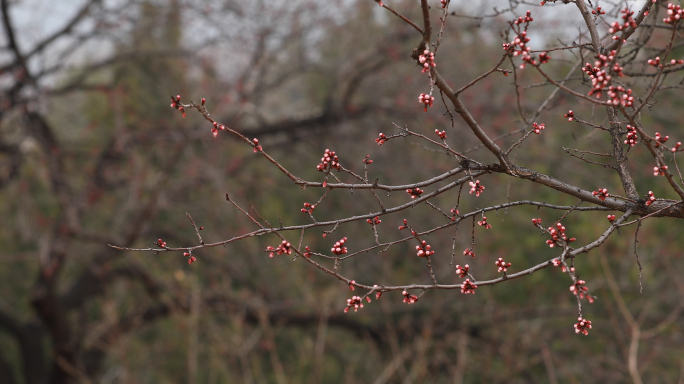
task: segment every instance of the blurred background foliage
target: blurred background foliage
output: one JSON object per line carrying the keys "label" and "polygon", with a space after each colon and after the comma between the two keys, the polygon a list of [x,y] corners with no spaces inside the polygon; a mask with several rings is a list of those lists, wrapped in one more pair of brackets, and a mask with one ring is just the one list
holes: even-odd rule
{"label": "blurred background foliage", "polygon": [[[636,347],[640,373],[647,382],[681,383],[684,378],[682,315],[684,292],[681,229],[670,219],[648,220],[639,228],[639,259],[644,268],[639,280],[631,226],[575,263],[597,301],[583,310],[594,326],[589,337],[576,336],[572,327],[578,311],[568,278],[555,268],[463,296],[459,291],[428,292],[414,305],[403,304],[399,293],[388,293],[356,313],[342,314],[347,299],[358,292],[288,256],[269,259],[264,247],[280,243],[277,237],[250,238],[224,247],[202,249],[191,266],[181,254],[130,253],[113,250],[107,244],[148,248],[159,237],[173,247],[197,243],[186,212],[202,227],[204,241],[214,242],[254,230],[256,226],[224,199],[226,193],[244,208],[254,207],[271,225],[308,223],[310,219],[300,212],[303,203],[318,201],[321,190],[302,190],[245,145],[227,136],[211,137],[211,125],[192,112],[185,119],[168,107],[170,95],[181,94],[184,101],[205,98],[214,118],[254,138],[286,167],[305,180],[321,180],[315,167],[326,147],[337,151],[344,166],[362,174],[364,156],[370,153],[369,177],[385,184],[407,184],[446,172],[458,164],[414,138],[394,139],[380,147],[373,141],[379,133],[399,133],[393,123],[427,135],[446,128],[449,144],[461,151],[478,151],[476,141],[459,121],[453,127],[438,98],[429,113],[423,113],[415,98],[429,86],[409,56],[421,36],[370,1],[233,1],[131,0],[82,2],[87,13],[57,39],[65,42],[29,56],[30,47],[47,36],[36,36],[17,10],[37,2],[2,2],[3,13],[15,19],[3,19],[0,149],[0,281],[0,383],[234,383],[367,382],[372,383],[629,382],[629,351]],[[489,215],[493,230],[475,229],[477,258],[465,260],[460,251],[471,244],[470,222],[428,236],[439,281],[459,283],[453,265],[469,263],[479,279],[495,278],[494,260],[502,256],[520,270],[555,256],[529,222],[534,216],[553,224],[563,213],[521,206]],[[611,148],[609,139],[561,117],[569,108],[591,116],[597,125],[607,120],[585,103],[561,95],[539,116],[548,128],[514,152],[515,160],[588,189],[621,190],[618,177],[608,169],[563,154],[563,148]],[[506,21],[526,9],[517,7],[494,18],[449,17],[440,49],[439,70],[458,89],[499,61]],[[475,118],[495,137],[524,129],[511,77],[494,74],[463,95]],[[365,284],[399,284],[430,281],[425,268],[408,243],[382,253],[363,254],[343,264],[344,273]],[[573,206],[577,202],[525,181],[483,175],[486,191],[477,199],[462,191],[461,212],[523,198]],[[314,212],[319,221],[376,211],[375,201],[364,193],[336,191]],[[673,90],[662,94],[643,121],[675,137],[682,134],[681,97]],[[399,238],[402,218],[421,231],[445,223],[436,210],[420,206],[381,218],[380,239]],[[302,243],[322,252],[345,235],[352,251],[374,244],[370,226],[350,223],[323,239],[320,232],[306,232]],[[580,243],[590,242],[608,226],[604,213],[571,213],[563,222]],[[533,112],[552,90],[532,71],[517,72],[523,111]],[[646,150],[637,146],[631,154],[639,191],[669,198],[666,186],[654,183]],[[416,2],[392,0],[392,7],[417,20]],[[19,37],[27,64],[23,68],[10,44],[9,28]],[[432,200],[447,212],[459,199],[455,191]],[[540,48],[553,45],[564,36],[537,30]],[[572,57],[559,54],[554,77],[566,76]],[[405,193],[384,197],[385,204],[402,204]],[[455,2],[454,13],[480,12]],[[500,139],[510,145],[520,133]],[[291,233],[289,240],[297,245],[300,233]],[[479,161],[493,161],[483,150]],[[479,6],[491,13],[491,2]],[[585,89],[578,78],[572,86]]]}

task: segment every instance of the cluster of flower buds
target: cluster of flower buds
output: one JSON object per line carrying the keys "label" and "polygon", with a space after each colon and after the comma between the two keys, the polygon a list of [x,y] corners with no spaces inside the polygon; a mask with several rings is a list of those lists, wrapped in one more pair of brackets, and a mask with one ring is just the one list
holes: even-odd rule
{"label": "cluster of flower buds", "polygon": [[[357,310],[364,307],[363,302],[361,297],[359,296],[353,296],[351,299],[347,299],[347,306],[344,310],[345,313],[349,312],[349,310],[353,308],[355,312],[359,311]],[[367,302],[371,303],[369,302],[372,300],[368,297],[366,297]]]}
{"label": "cluster of flower buds", "polygon": [[474,181],[476,182],[469,182],[469,184],[471,187],[469,194],[471,194],[475,193],[477,197],[484,191],[485,187],[481,185],[479,180]]}
{"label": "cluster of flower buds", "polygon": [[[534,66],[547,63],[550,59],[549,53],[545,52],[540,53],[539,58],[539,62],[530,54],[531,48],[526,45],[530,40],[527,36],[527,28],[530,22],[534,20],[531,16],[531,11],[528,10],[525,16],[521,16],[513,21],[513,25],[519,26],[516,32],[517,36],[509,43],[504,43],[502,46],[505,51],[511,52],[513,56],[521,55],[523,63],[520,64],[519,68],[523,70],[528,63]],[[522,24],[526,24],[524,30],[520,30]],[[546,2],[542,2],[543,5]]]}
{"label": "cluster of flower buds", "polygon": [[485,216],[483,216],[481,221],[479,221],[476,223],[480,226],[484,226],[486,228],[484,229],[489,229],[493,227],[487,222],[487,217]]}
{"label": "cluster of flower buds", "polygon": [[631,146],[631,147],[635,146],[638,142],[638,137],[636,128],[630,125],[625,126],[628,130],[624,144],[627,144]]}
{"label": "cluster of flower buds", "polygon": [[626,89],[621,86],[610,86],[607,93],[611,103],[615,105],[621,104],[623,107],[629,107],[633,106],[634,98],[632,95],[632,89]]}
{"label": "cluster of flower buds", "polygon": [[303,254],[305,257],[310,258],[312,255],[312,253],[309,247],[310,246],[306,246],[304,251]]}
{"label": "cluster of flower buds", "polygon": [[610,223],[611,221],[611,223],[615,221],[616,217],[615,215],[607,215],[607,218]]}
{"label": "cluster of flower buds", "polygon": [[529,48],[528,46],[528,50],[522,51],[521,56],[523,62],[519,65],[520,70],[525,68],[527,63],[531,64],[533,66],[537,64],[536,60],[534,60],[533,56],[531,56],[529,52]]}
{"label": "cluster of flower buds", "polygon": [[431,245],[427,244],[425,240],[421,240],[419,245],[416,246],[417,254],[418,257],[428,257],[434,254],[435,252],[431,250]]}
{"label": "cluster of flower buds", "polygon": [[180,103],[181,97],[182,96],[178,95],[174,97],[172,95],[171,100],[172,101],[170,105],[172,108],[176,109],[181,112],[183,117],[186,117],[186,112],[184,106]]}
{"label": "cluster of flower buds", "polygon": [[545,124],[544,123],[540,124],[537,124],[536,122],[534,123],[533,124],[533,130],[535,134],[540,134],[542,130],[546,129],[545,128]]}
{"label": "cluster of flower buds", "polygon": [[[560,267],[562,272],[564,273],[568,270],[565,264],[560,261],[562,260],[558,259],[553,259],[552,262],[553,265],[557,267]],[[570,272],[574,273],[575,272],[575,268],[574,267],[570,267]]]}
{"label": "cluster of flower buds", "polygon": [[[620,12],[622,13],[623,24],[616,22],[611,23],[611,28],[609,29],[609,33],[614,34],[618,32],[622,31],[628,28],[634,28],[638,27],[636,23],[632,16],[634,15],[634,11],[632,11],[628,8],[626,8]],[[612,40],[617,40],[620,38],[614,35]]]}
{"label": "cluster of flower buds", "polygon": [[445,130],[441,131],[440,131],[437,129],[435,129],[435,133],[443,140],[447,138],[446,132]]}
{"label": "cluster of flower buds", "polygon": [[423,53],[419,57],[419,61],[422,66],[423,67],[421,72],[424,73],[429,72],[431,67],[436,67],[436,63],[434,61],[435,55],[427,49],[425,49]]}
{"label": "cluster of flower buds", "polygon": [[275,248],[269,245],[266,249],[266,252],[269,252],[269,257],[271,258],[275,256],[273,255],[283,255],[281,254],[290,255],[292,252],[292,248],[290,243],[285,240],[284,240]]}
{"label": "cluster of flower buds", "polygon": [[446,7],[450,1],[451,0],[441,0],[441,4],[442,8],[446,8]]}
{"label": "cluster of flower buds", "polygon": [[523,70],[528,62],[531,66],[536,66],[539,64],[546,64],[551,58],[547,52],[543,52],[539,54],[539,62],[535,60],[534,56],[530,55],[530,51],[529,46],[527,49],[522,51],[521,56],[523,63],[518,67]]}
{"label": "cluster of flower buds", "polygon": [[424,112],[427,112],[428,107],[432,106],[434,101],[434,97],[430,95],[422,93],[421,92],[418,99],[419,103],[423,104],[424,106]]}
{"label": "cluster of flower buds", "polygon": [[466,256],[470,256],[474,258],[476,257],[474,250],[471,248],[467,248],[463,251],[463,255]]}
{"label": "cluster of flower buds", "polygon": [[[214,121],[213,124],[213,126],[211,130],[213,137],[217,137],[219,131],[224,130],[227,128],[223,125],[221,125]],[[258,139],[257,141],[256,145],[258,143]],[[256,140],[255,138],[254,140]]]}
{"label": "cluster of flower buds", "polygon": [[155,244],[162,248],[166,248],[167,247],[167,243],[160,238],[159,238]]}
{"label": "cluster of flower buds", "polygon": [[172,103],[169,105],[173,108],[177,109],[182,108],[182,105],[180,103],[181,97],[182,96],[178,95],[174,97],[172,95],[171,99]]}
{"label": "cluster of flower buds", "polygon": [[662,165],[664,166],[655,166],[653,169],[653,175],[656,176],[665,176],[668,166],[666,165]]}
{"label": "cluster of flower buds", "polygon": [[655,135],[655,148],[657,148],[661,145],[659,144],[663,144],[668,141],[669,137],[670,136],[661,136],[659,132],[656,132]]}
{"label": "cluster of flower buds", "polygon": [[372,225],[374,226],[380,224],[382,222],[378,215],[377,217],[376,215],[373,219],[367,219],[367,223]]}
{"label": "cluster of flower buds", "polygon": [[597,15],[602,15],[606,13],[607,12],[603,11],[601,7],[599,6],[595,9],[597,10],[592,10],[592,14]]}
{"label": "cluster of flower buds", "polygon": [[569,110],[567,114],[564,115],[564,117],[568,118],[569,123],[575,119],[574,114],[575,113],[571,110]]}
{"label": "cluster of flower buds", "polygon": [[584,319],[580,316],[578,319],[578,323],[574,324],[575,332],[578,334],[582,333],[584,335],[588,335],[588,330],[592,328],[591,323],[591,321]]}
{"label": "cluster of flower buds", "polygon": [[610,196],[607,189],[605,188],[601,189],[597,190],[599,191],[593,191],[592,194],[593,195],[598,197],[601,201],[605,201],[606,197]]}
{"label": "cluster of flower buds", "polygon": [[511,43],[503,43],[502,46],[505,51],[511,51],[514,57],[523,54],[524,52],[528,52],[532,49],[528,47],[525,44],[531,40],[527,36],[527,31],[521,31],[519,35],[515,37]]}
{"label": "cluster of flower buds", "polygon": [[574,238],[568,238],[565,232],[566,229],[560,222],[556,224],[556,228],[552,227],[548,227],[548,231],[551,236],[552,240],[547,240],[546,242],[552,249],[556,245],[558,241],[562,239],[564,241],[569,242],[573,242],[577,240]]}
{"label": "cluster of flower buds", "polygon": [[[539,63],[542,64],[546,64],[551,58],[548,53],[549,52],[541,52],[539,55]],[[535,65],[534,63],[533,65]]]}
{"label": "cluster of flower buds", "polygon": [[580,300],[586,298],[590,303],[594,303],[595,298],[587,293],[589,289],[583,285],[587,283],[583,280],[577,279],[573,285],[571,285],[569,289],[575,296],[579,296]]}
{"label": "cluster of flower buds", "polygon": [[653,192],[651,191],[648,192],[648,197],[645,203],[646,206],[650,206],[656,199]]}
{"label": "cluster of flower buds", "polygon": [[376,143],[378,143],[378,145],[381,145],[385,143],[388,139],[384,133],[379,133],[379,137],[375,139]]}
{"label": "cluster of flower buds", "polygon": [[263,151],[263,149],[261,145],[259,145],[259,140],[256,138],[255,138],[251,141],[253,141],[253,152],[255,153]]}
{"label": "cluster of flower buds", "polygon": [[469,269],[469,265],[467,264],[464,266],[457,265],[455,273],[461,278],[463,278],[467,276]]}
{"label": "cluster of flower buds", "polygon": [[455,221],[456,220],[456,216],[458,216],[460,212],[459,211],[458,209],[454,208],[453,207],[450,211],[452,215],[451,220],[451,221]]}
{"label": "cluster of flower buds", "polygon": [[411,197],[413,199],[420,197],[421,194],[425,192],[421,189],[416,187],[416,188],[407,189],[406,191]]}
{"label": "cluster of flower buds", "polygon": [[494,262],[497,265],[499,274],[500,273],[505,273],[510,266],[513,264],[509,263],[511,262],[507,263],[502,259],[504,258],[500,258]]}
{"label": "cluster of flower buds", "polygon": [[529,24],[531,22],[534,20],[531,16],[531,12],[529,9],[526,13],[526,14],[523,18],[523,16],[518,17],[517,19],[513,21],[513,24],[518,25],[525,23]]}
{"label": "cluster of flower buds", "polygon": [[192,254],[188,252],[184,252],[183,255],[186,257],[188,257],[188,264],[191,264],[196,261],[196,257],[191,255]]}
{"label": "cluster of flower buds", "polygon": [[668,3],[667,9],[667,13],[668,17],[664,18],[663,21],[664,22],[669,24],[673,24],[684,18],[684,11],[681,7],[680,5],[675,5],[671,3]]}
{"label": "cluster of flower buds", "polygon": [[306,202],[302,205],[305,207],[301,209],[301,212],[306,213],[312,214],[316,207],[316,205],[315,204],[311,204],[307,202]]}
{"label": "cluster of flower buds", "polygon": [[338,161],[338,156],[336,156],[335,152],[328,149],[326,149],[320,163],[317,166],[317,170],[322,172],[326,172],[335,169],[340,170],[340,165]]}
{"label": "cluster of flower buds", "polygon": [[370,155],[368,153],[364,159],[363,158],[363,163],[368,165],[373,163],[373,161],[374,160],[370,159]]}
{"label": "cluster of flower buds", "polygon": [[403,225],[399,226],[398,229],[401,230],[407,229],[408,227],[407,219],[403,219]]}
{"label": "cluster of flower buds", "polygon": [[661,60],[659,56],[654,59],[650,59],[646,62],[650,65],[655,66],[653,67],[658,67],[660,66],[660,62]]}
{"label": "cluster of flower buds", "polygon": [[[607,73],[606,69],[614,59],[616,54],[615,49],[608,54],[609,55],[599,54],[593,66],[588,62],[581,70],[586,73],[592,81],[592,88],[588,95],[591,96],[596,94],[596,98],[600,98],[603,90],[609,86],[612,79],[611,75]],[[613,74],[619,76],[623,76],[622,69],[616,62],[613,66]]]}
{"label": "cluster of flower buds", "polygon": [[552,262],[553,265],[557,267],[562,267],[562,272],[566,272],[566,268],[563,264],[560,259],[553,259]]}
{"label": "cluster of flower buds", "polygon": [[468,279],[466,279],[461,285],[461,293],[466,294],[473,294],[475,293],[475,289],[477,289],[477,286]]}
{"label": "cluster of flower buds", "polygon": [[411,295],[408,291],[404,290],[402,293],[402,294],[404,297],[403,302],[408,304],[412,304],[416,302],[418,299],[419,298],[415,295]]}
{"label": "cluster of flower buds", "polygon": [[682,144],[681,142],[677,142],[671,149],[671,152],[677,152],[679,148]]}
{"label": "cluster of flower buds", "polygon": [[347,237],[344,237],[344,238],[336,242],[332,248],[331,247],[331,252],[337,255],[339,255],[346,254],[348,250],[347,249],[344,245],[347,240]]}
{"label": "cluster of flower buds", "polygon": [[[502,45],[504,50],[512,53],[514,57],[519,55],[522,57],[523,63],[520,64],[520,69],[524,69],[527,63],[529,63],[532,65],[536,65],[536,62],[530,54],[531,48],[525,44],[531,40],[527,36],[527,31],[521,31],[513,40],[511,43],[505,43]],[[548,61],[548,55],[546,55],[544,60]]]}

